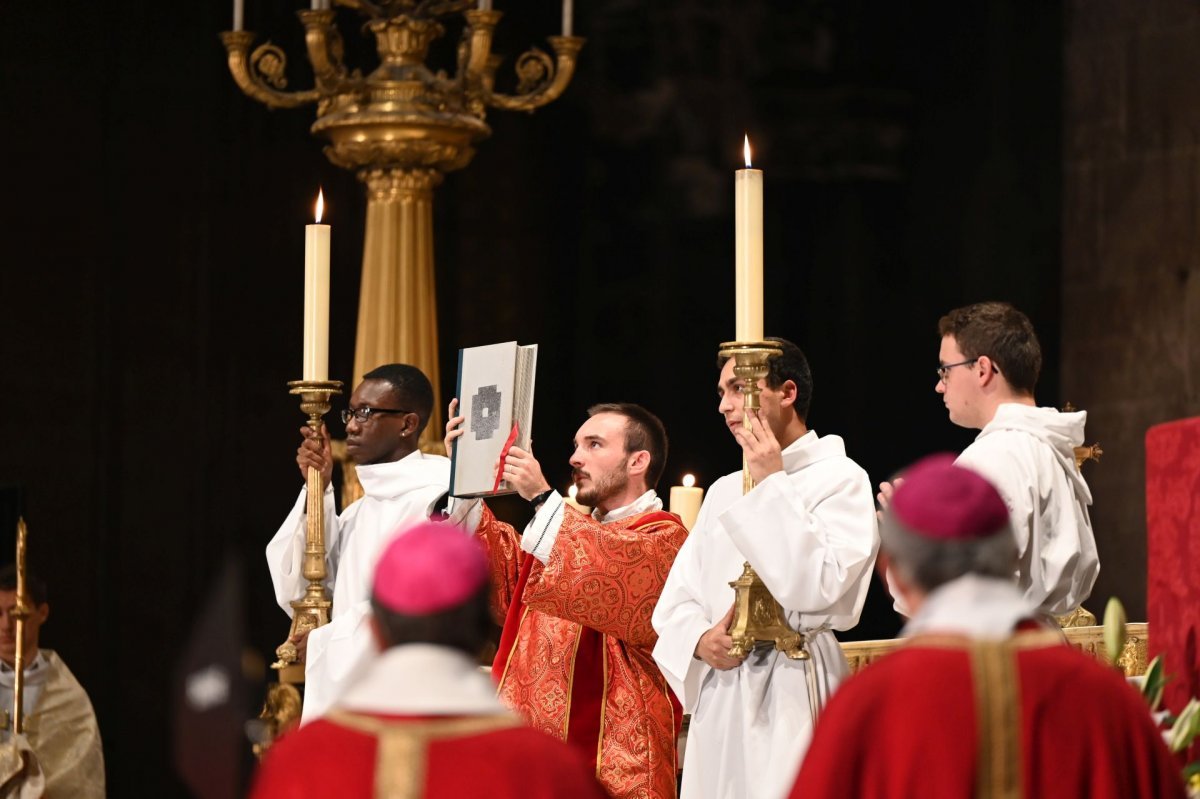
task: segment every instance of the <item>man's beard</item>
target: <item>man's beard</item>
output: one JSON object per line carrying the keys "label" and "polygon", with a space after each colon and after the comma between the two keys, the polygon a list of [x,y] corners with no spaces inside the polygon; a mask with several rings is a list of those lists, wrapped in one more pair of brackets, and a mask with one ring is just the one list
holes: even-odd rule
{"label": "man's beard", "polygon": [[594,507],[619,494],[627,488],[629,480],[628,475],[623,469],[618,468],[593,481],[591,486],[587,488],[580,487],[575,500],[589,507]]}

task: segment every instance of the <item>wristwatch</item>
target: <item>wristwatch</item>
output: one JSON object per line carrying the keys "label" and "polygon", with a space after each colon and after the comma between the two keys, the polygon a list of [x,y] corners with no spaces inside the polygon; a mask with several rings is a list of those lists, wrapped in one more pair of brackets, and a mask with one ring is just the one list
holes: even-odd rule
{"label": "wristwatch", "polygon": [[549,497],[555,493],[554,489],[552,488],[538,494],[528,501],[536,509],[542,505]]}

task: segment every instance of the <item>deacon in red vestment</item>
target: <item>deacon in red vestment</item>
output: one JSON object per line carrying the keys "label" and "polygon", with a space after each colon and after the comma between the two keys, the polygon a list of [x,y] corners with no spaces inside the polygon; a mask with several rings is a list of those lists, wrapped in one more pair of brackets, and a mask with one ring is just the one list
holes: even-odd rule
{"label": "deacon in red vestment", "polygon": [[[601,784],[613,797],[675,797],[676,780],[676,739],[682,714],[651,654],[657,637],[650,620],[674,558],[688,533],[677,516],[664,512],[654,488],[664,468],[668,438],[658,418],[635,404],[594,405],[576,436],[571,464],[579,502],[594,507],[591,517],[579,512],[549,487],[533,454],[513,446],[501,462],[503,478],[538,509],[523,534],[496,519],[481,502],[457,503],[453,517],[475,532],[488,550],[493,585],[492,610],[505,623],[493,671],[501,700],[524,716],[532,726],[569,743],[589,759]],[[456,400],[450,406],[446,443],[448,451],[461,431]]]}
{"label": "deacon in red vestment", "polygon": [[952,463],[952,456],[934,456],[917,463],[894,493],[883,520],[881,568],[891,567],[894,586],[914,613],[904,632],[909,644],[847,681],[824,709],[791,797],[899,799],[910,797],[1087,797],[1093,799],[1185,796],[1179,770],[1170,756],[1142,698],[1118,672],[1068,647],[1059,633],[1033,622],[1040,608],[1013,579],[1017,553],[1006,506],[998,491],[979,474]]}
{"label": "deacon in red vestment", "polygon": [[298,799],[330,797],[368,799],[372,797],[450,799],[475,796],[532,799],[571,797],[599,799],[604,795],[584,760],[567,745],[528,727],[497,700],[491,684],[474,662],[491,629],[486,559],[479,543],[452,525],[425,523],[395,538],[379,557],[373,585],[371,627],[385,651],[370,663],[327,715],[283,737],[266,752],[251,794],[252,799]]}

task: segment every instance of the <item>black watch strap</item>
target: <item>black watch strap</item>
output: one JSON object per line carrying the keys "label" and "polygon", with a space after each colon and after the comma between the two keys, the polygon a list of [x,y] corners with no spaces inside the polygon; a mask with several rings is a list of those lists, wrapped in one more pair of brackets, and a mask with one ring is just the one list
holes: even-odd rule
{"label": "black watch strap", "polygon": [[531,505],[536,509],[546,501],[549,497],[555,493],[554,489],[551,488],[537,495],[530,500]]}

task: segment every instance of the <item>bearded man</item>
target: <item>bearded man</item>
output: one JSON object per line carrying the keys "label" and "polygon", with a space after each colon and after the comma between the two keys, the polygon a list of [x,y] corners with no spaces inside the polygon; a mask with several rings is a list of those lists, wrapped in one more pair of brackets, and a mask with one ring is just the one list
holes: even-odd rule
{"label": "bearded man", "polygon": [[[665,466],[668,444],[662,421],[642,407],[624,402],[594,405],[576,435],[571,463],[578,501],[594,508],[590,516],[581,513],[550,487],[533,453],[513,446],[500,463],[504,480],[535,507],[535,516],[522,533],[498,520],[481,501],[456,502],[452,518],[476,533],[488,552],[493,589],[492,611],[504,626],[493,670],[500,698],[535,727],[575,746],[589,759],[602,786],[613,797],[674,797],[676,781],[675,743],[682,715],[651,655],[657,637],[650,619],[675,556],[688,533],[678,517],[662,510],[663,503],[654,490]],[[446,441],[448,452],[462,431],[455,399],[450,405]]]}

